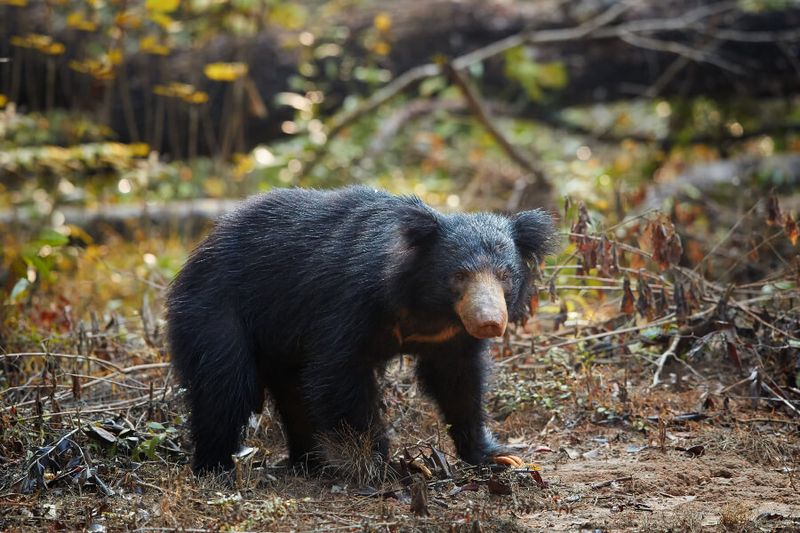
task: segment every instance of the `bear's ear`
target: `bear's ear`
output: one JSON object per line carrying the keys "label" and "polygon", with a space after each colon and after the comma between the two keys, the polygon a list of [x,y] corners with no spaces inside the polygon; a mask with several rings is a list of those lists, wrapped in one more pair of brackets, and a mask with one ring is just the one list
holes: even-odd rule
{"label": "bear's ear", "polygon": [[545,256],[553,252],[556,244],[556,233],[553,218],[545,210],[537,209],[518,213],[512,217],[514,240],[519,251],[526,261],[534,260],[538,263],[544,260]]}
{"label": "bear's ear", "polygon": [[438,232],[440,224],[437,213],[420,201],[415,199],[416,201],[405,206],[400,210],[399,217],[399,224],[401,232],[408,243],[413,246],[419,245],[433,237]]}

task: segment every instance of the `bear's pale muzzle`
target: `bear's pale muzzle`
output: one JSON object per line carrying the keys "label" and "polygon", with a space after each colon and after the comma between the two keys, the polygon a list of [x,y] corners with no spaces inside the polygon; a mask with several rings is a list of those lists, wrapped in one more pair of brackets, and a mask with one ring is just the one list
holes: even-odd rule
{"label": "bear's pale muzzle", "polygon": [[502,336],[506,329],[508,317],[503,287],[499,280],[491,273],[480,272],[474,275],[467,285],[462,296],[456,304],[455,309],[468,333],[474,337],[482,339]]}

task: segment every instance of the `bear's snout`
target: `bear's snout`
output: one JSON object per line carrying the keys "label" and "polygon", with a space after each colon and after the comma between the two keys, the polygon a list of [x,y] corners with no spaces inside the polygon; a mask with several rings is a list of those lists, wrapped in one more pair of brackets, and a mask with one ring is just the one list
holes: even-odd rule
{"label": "bear's snout", "polygon": [[455,305],[455,309],[468,333],[474,337],[482,339],[503,336],[507,325],[508,314],[502,285],[492,273],[477,273],[467,283],[461,297]]}

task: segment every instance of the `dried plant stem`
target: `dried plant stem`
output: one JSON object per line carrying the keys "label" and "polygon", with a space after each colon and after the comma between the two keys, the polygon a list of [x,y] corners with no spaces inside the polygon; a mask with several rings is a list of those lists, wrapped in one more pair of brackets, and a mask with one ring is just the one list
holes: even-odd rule
{"label": "dried plant stem", "polygon": [[677,347],[681,337],[678,335],[674,335],[668,349],[662,353],[656,363],[656,370],[653,377],[651,388],[656,387],[660,382],[660,377],[666,362],[671,356],[675,356]]}

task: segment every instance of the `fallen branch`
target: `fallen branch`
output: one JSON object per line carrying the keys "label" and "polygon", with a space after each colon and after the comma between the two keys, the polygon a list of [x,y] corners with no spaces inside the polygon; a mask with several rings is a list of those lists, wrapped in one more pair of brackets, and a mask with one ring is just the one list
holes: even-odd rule
{"label": "fallen branch", "polygon": [[793,405],[790,401],[785,398],[775,389],[771,387],[766,383],[762,381],[761,385],[762,389],[772,395],[774,401],[779,401],[782,403],[797,415],[800,415],[800,410]]}
{"label": "fallen branch", "polygon": [[[172,229],[188,237],[196,236],[207,228],[208,224],[222,214],[231,210],[238,204],[239,200],[223,199],[196,199],[169,202],[156,205],[137,204],[121,205],[103,205],[91,208],[75,205],[58,206],[52,211],[63,215],[64,224],[83,228],[93,239],[102,239],[110,231],[123,236],[131,236],[134,232],[151,230],[156,234],[166,234]],[[0,226],[16,224],[29,229],[34,221],[44,214],[33,214],[29,211],[17,208],[13,210],[0,210]]]}
{"label": "fallen branch", "polygon": [[450,78],[461,91],[474,114],[487,131],[509,157],[527,172],[533,179],[535,186],[544,189],[549,189],[550,185],[545,178],[544,173],[539,167],[510,142],[494,123],[487,108],[480,99],[477,93],[462,73],[450,63],[446,70]]}

